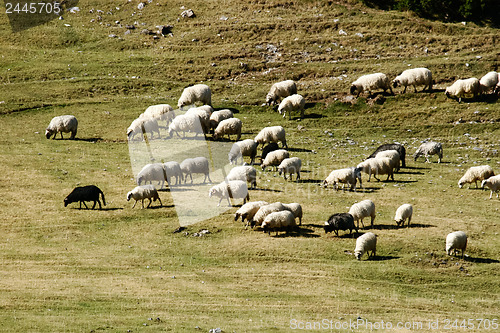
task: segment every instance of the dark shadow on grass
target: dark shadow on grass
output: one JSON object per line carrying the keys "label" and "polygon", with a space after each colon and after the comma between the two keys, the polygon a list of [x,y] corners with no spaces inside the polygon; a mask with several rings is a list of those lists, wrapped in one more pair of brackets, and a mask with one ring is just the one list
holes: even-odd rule
{"label": "dark shadow on grass", "polygon": [[275,232],[271,232],[271,236],[276,238],[295,237],[313,238],[317,238],[321,236],[319,235],[314,233],[314,230],[301,227],[297,226],[292,231],[286,232],[281,232],[277,236]]}
{"label": "dark shadow on grass", "polygon": [[393,256],[380,256],[376,255],[368,259],[368,261],[382,261],[398,259],[401,257]]}
{"label": "dark shadow on grass", "polygon": [[[147,209],[154,209],[152,210],[167,208],[175,208],[175,205],[164,205],[160,206],[158,205],[152,206],[154,205],[152,204],[153,205],[148,208]],[[146,207],[144,208],[146,209]]]}
{"label": "dark shadow on grass", "polygon": [[232,107],[226,107],[222,108],[214,108],[214,111],[218,111],[227,109],[234,113],[239,113],[241,112],[237,109]]}
{"label": "dark shadow on grass", "polygon": [[305,113],[303,119],[317,119],[326,118],[326,116],[321,114],[315,113]]}
{"label": "dark shadow on grass", "polygon": [[258,188],[254,189],[254,191],[258,191],[271,192],[280,193],[283,191],[279,190],[272,189],[262,188]]}
{"label": "dark shadow on grass", "polygon": [[322,182],[322,180],[312,179],[299,179],[299,183],[309,183],[318,184]]}
{"label": "dark shadow on grass", "polygon": [[[98,137],[96,138],[76,138],[72,139],[73,140],[78,141],[89,142],[93,143],[98,142],[103,140],[102,138]],[[71,139],[70,139],[67,140],[71,140]],[[66,140],[65,138],[64,140]]]}
{"label": "dark shadow on grass", "polygon": [[410,167],[406,166],[408,167],[402,168],[400,169],[413,170],[430,170],[430,167],[420,167],[412,166]]}
{"label": "dark shadow on grass", "polygon": [[464,260],[465,261],[476,263],[482,263],[487,264],[496,263],[500,263],[500,261],[495,259],[485,258],[479,258],[469,257],[465,257]]}
{"label": "dark shadow on grass", "polygon": [[72,207],[69,209],[75,210],[79,210],[96,211],[110,211],[123,210],[123,208],[115,207],[117,208],[106,208],[106,207],[99,209],[96,205],[96,208],[92,209],[92,207],[85,208],[85,207],[80,208],[78,207]]}
{"label": "dark shadow on grass", "polygon": [[285,149],[290,152],[311,152],[313,151],[308,149],[302,148],[289,148],[291,147]]}

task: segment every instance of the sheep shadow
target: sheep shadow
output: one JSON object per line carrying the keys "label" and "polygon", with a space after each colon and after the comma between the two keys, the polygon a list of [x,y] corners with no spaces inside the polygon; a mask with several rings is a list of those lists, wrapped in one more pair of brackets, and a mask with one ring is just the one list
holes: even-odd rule
{"label": "sheep shadow", "polygon": [[[315,113],[307,113],[309,114],[304,114],[303,119],[317,119],[326,118],[326,116],[321,114]],[[292,118],[293,120],[293,117]]]}
{"label": "sheep shadow", "polygon": [[[104,140],[100,137],[95,137],[97,138],[79,138],[69,139],[67,140],[72,140],[86,142],[94,143]],[[64,140],[66,140],[65,138]]]}
{"label": "sheep shadow", "polygon": [[315,184],[319,184],[324,180],[310,179],[299,179],[298,183],[303,183],[305,184],[310,183]]}
{"label": "sheep shadow", "polygon": [[235,113],[239,113],[241,112],[237,109],[232,107],[225,107],[223,108],[214,108],[214,111],[218,111],[228,109],[226,110],[230,110],[233,114]]}
{"label": "sheep shadow", "polygon": [[[287,151],[292,152],[312,152],[312,150],[303,148],[291,148],[290,147],[286,148]],[[301,172],[303,172],[302,169]]]}
{"label": "sheep shadow", "polygon": [[465,257],[464,256],[464,261],[466,261],[476,263],[492,264],[493,263],[500,263],[500,261],[495,259],[485,258],[484,258]]}
{"label": "sheep shadow", "polygon": [[280,193],[284,191],[274,189],[264,188],[256,188],[252,190],[256,191],[271,192]]}
{"label": "sheep shadow", "polygon": [[366,261],[384,261],[398,259],[401,257],[395,256],[382,256],[376,255],[371,257]]}
{"label": "sheep shadow", "polygon": [[317,238],[321,236],[319,235],[314,233],[314,230],[305,228],[298,226],[297,226],[291,231],[289,231],[285,233],[281,233],[277,235],[273,235],[271,231],[271,237],[276,238],[300,237],[309,238]]}
{"label": "sheep shadow", "polygon": [[158,205],[152,206],[153,204],[152,202],[152,205],[148,208],[145,207],[144,209],[150,209],[155,210],[165,208],[175,208],[175,205],[164,205],[160,206]]}
{"label": "sheep shadow", "polygon": [[405,225],[406,226],[399,226],[396,224],[388,224],[390,225],[384,224],[376,224],[372,226],[371,225],[371,229],[378,230],[392,230],[403,229],[401,230],[412,228],[431,228],[436,227],[435,225],[423,224],[415,223],[411,223],[409,227]]}
{"label": "sheep shadow", "polygon": [[88,205],[88,208],[82,207],[83,208],[75,207],[70,207],[71,210],[86,211],[112,211],[123,210],[123,208],[116,207],[114,208],[108,208],[106,207],[102,208],[98,208],[98,206],[97,204],[95,208],[89,207],[92,205]]}

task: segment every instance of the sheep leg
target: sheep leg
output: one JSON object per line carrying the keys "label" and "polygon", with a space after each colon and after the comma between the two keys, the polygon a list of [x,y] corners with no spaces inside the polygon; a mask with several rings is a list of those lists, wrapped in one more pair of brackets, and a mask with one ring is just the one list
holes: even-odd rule
{"label": "sheep leg", "polygon": [[137,200],[136,200],[132,208],[132,210],[135,206],[137,202]]}
{"label": "sheep leg", "polygon": [[298,171],[297,173],[296,182],[297,180],[297,183],[300,178],[300,171]]}
{"label": "sheep leg", "polygon": [[363,221],[363,219],[362,219],[358,220],[358,229],[359,227],[359,221],[361,221],[361,223],[364,229],[365,227]]}
{"label": "sheep leg", "polygon": [[373,176],[377,181],[380,181],[380,179],[376,177],[375,173]]}
{"label": "sheep leg", "polygon": [[144,209],[144,199],[142,199],[141,203],[142,201],[142,209]]}
{"label": "sheep leg", "polygon": [[[413,85],[414,89],[414,92],[417,93],[417,90],[416,85]],[[425,87],[424,88],[425,90]]]}
{"label": "sheep leg", "polygon": [[60,135],[61,133],[61,139],[63,139],[63,134],[61,130]]}
{"label": "sheep leg", "polygon": [[160,197],[159,199],[159,195],[157,198],[160,203],[160,207],[162,207],[162,203]]}
{"label": "sheep leg", "polygon": [[410,225],[411,219],[411,215],[408,219],[407,226],[408,228]]}
{"label": "sheep leg", "polygon": [[81,204],[83,202],[84,205],[86,209],[89,209],[85,202],[85,201],[81,201]]}

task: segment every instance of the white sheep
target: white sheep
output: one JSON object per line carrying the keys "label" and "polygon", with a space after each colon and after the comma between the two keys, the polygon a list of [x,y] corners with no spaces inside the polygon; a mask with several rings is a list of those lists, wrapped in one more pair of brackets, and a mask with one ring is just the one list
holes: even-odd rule
{"label": "white sheep", "polygon": [[171,186],[172,178],[176,177],[175,178],[175,185],[176,185],[180,184],[183,180],[183,174],[179,163],[175,161],[168,161],[170,162],[165,162],[163,165],[165,172],[168,184]]}
{"label": "white sheep", "polygon": [[211,115],[214,111],[213,107],[209,105],[201,105],[203,106],[199,106],[198,109],[201,109],[206,111]]}
{"label": "white sheep", "polygon": [[401,85],[405,87],[403,93],[405,93],[407,86],[413,86],[416,94],[417,90],[416,85],[424,85],[424,89],[422,91],[426,89],[427,87],[430,92],[432,89],[432,74],[430,70],[426,68],[415,68],[409,69],[404,71],[393,80],[393,87],[395,88]]}
{"label": "white sheep", "polygon": [[449,233],[446,238],[446,253],[451,256],[453,254],[457,254],[458,250],[462,250],[462,258],[464,258],[464,251],[466,250],[467,244],[467,235],[462,231],[454,231],[456,232]]}
{"label": "white sheep", "polygon": [[368,91],[369,95],[371,95],[371,91],[377,89],[382,89],[385,93],[388,88],[392,95],[393,93],[390,85],[390,81],[386,74],[382,73],[376,73],[374,74],[370,74],[361,76],[357,80],[353,82],[350,89],[350,93],[353,94],[357,93],[357,98],[364,91]]}
{"label": "white sheep", "polygon": [[257,154],[257,143],[252,139],[246,139],[241,141],[235,142],[232,146],[230,152],[228,153],[228,157],[230,164],[236,164],[240,158],[243,164],[243,156],[249,156],[251,160],[249,164],[254,164],[255,158]]}
{"label": "white sheep", "polygon": [[482,181],[481,186],[483,189],[485,186],[488,187],[491,191],[490,196],[490,200],[491,199],[494,192],[496,192],[496,197],[499,198],[499,194],[498,193],[500,190],[500,175],[495,176],[489,177],[489,178]]}
{"label": "white sheep", "polygon": [[291,212],[294,216],[294,217],[299,219],[299,225],[301,225],[302,221],[303,213],[302,206],[298,203],[290,203],[288,204],[283,204],[284,207]]}
{"label": "white sheep", "polygon": [[266,97],[266,104],[271,105],[276,104],[279,99],[284,98],[297,93],[297,89],[296,84],[293,80],[287,80],[279,82],[273,84]]}
{"label": "white sheep", "polygon": [[187,115],[195,115],[199,117],[201,127],[204,134],[208,134],[210,127],[210,120],[211,114],[209,111],[202,107],[194,107],[196,108],[191,108],[184,114]]}
{"label": "white sheep", "polygon": [[493,88],[493,90],[498,86],[499,82],[499,76],[500,74],[495,71],[491,71],[483,76],[479,81],[482,93],[487,93],[491,91]]}
{"label": "white sheep", "polygon": [[254,140],[258,145],[260,144],[264,145],[265,143],[278,142],[282,142],[282,148],[287,147],[286,140],[286,136],[284,128],[281,126],[272,126],[270,127],[266,127],[261,130],[254,139]]}
{"label": "white sheep", "polygon": [[146,208],[149,208],[152,202],[158,200],[160,203],[160,208],[162,205],[162,203],[160,198],[156,189],[153,185],[141,185],[143,186],[138,186],[136,187],[132,190],[127,193],[127,201],[129,201],[133,198],[135,202],[132,208],[134,208],[137,202],[137,201],[141,200],[142,202],[142,208],[144,208],[144,199],[149,199],[149,203]]}
{"label": "white sheep", "polygon": [[404,226],[406,219],[408,219],[407,226],[408,228],[410,225],[413,212],[413,206],[410,204],[404,204],[397,208],[394,219],[396,222],[398,226]]}
{"label": "white sheep", "polygon": [[390,163],[393,168],[394,171],[399,171],[400,167],[400,164],[401,160],[399,152],[396,150],[385,150],[377,153],[375,156],[377,158],[385,157],[390,159],[391,161]]}
{"label": "white sheep", "polygon": [[[356,246],[354,251],[354,255],[357,260],[360,260],[364,253],[368,253],[368,258],[373,257],[376,255],[376,251],[377,235],[371,232],[369,232],[364,234],[356,239]],[[371,256],[369,252],[369,251],[371,251]]]}
{"label": "white sheep", "polygon": [[305,101],[304,97],[298,94],[294,94],[283,99],[278,108],[278,112],[283,115],[283,118],[287,117],[286,116],[287,111],[289,115],[289,120],[291,119],[291,115],[292,111],[296,112],[300,112],[300,118],[304,118]]}
{"label": "white sheep", "polygon": [[227,175],[226,178],[228,181],[235,180],[240,180],[245,181],[250,183],[250,187],[251,189],[255,189],[257,185],[256,179],[257,177],[257,172],[255,168],[251,166],[235,166],[237,167],[233,167]]}
{"label": "white sheep", "polygon": [[360,220],[362,225],[364,229],[363,219],[367,217],[371,217],[371,226],[373,226],[375,217],[376,217],[375,205],[372,200],[367,199],[354,204],[350,208],[348,213],[352,215],[354,219],[357,223],[357,227],[359,228],[359,222]]}
{"label": "white sheep", "polygon": [[74,139],[77,133],[78,122],[75,116],[71,115],[65,115],[61,116],[57,116],[52,119],[46,129],[45,135],[48,140],[53,134],[53,140],[59,132],[61,135],[61,139],[63,139],[63,132],[66,133],[71,132],[70,139]]}
{"label": "white sheep", "polygon": [[425,158],[427,163],[430,163],[429,156],[432,155],[438,155],[438,163],[441,163],[441,161],[443,157],[443,151],[442,144],[437,142],[432,141],[428,141],[421,144],[413,156],[415,161],[416,161],[418,157],[424,155]]}
{"label": "white sheep", "polygon": [[289,153],[287,150],[283,149],[277,149],[279,150],[272,151],[267,154],[266,158],[262,161],[261,166],[262,170],[264,171],[266,167],[271,166],[275,166],[277,170],[277,168],[281,163],[284,159],[289,158]]}
{"label": "white sheep", "polygon": [[165,120],[167,122],[167,126],[175,117],[175,113],[172,107],[168,104],[160,104],[156,105],[153,105],[148,107],[139,117],[140,118],[150,118],[158,120],[156,121],[161,121]]}
{"label": "white sheep", "polygon": [[217,206],[220,206],[222,199],[226,198],[230,207],[232,207],[230,200],[230,198],[237,199],[243,199],[243,204],[245,204],[247,200],[250,200],[249,196],[248,189],[246,182],[239,180],[235,180],[233,181],[225,181],[210,188],[209,193],[209,197],[216,197],[220,198]]}
{"label": "white sheep", "polygon": [[210,178],[209,171],[209,162],[207,158],[203,157],[196,157],[194,158],[188,158],[182,161],[180,165],[184,178],[184,183],[188,182],[187,181],[187,176],[191,177],[191,184],[193,184],[192,174],[204,174],[204,178],[203,183],[205,183],[207,179],[210,183],[212,182]]}
{"label": "white sheep", "polygon": [[157,120],[152,118],[136,118],[127,129],[127,135],[129,140],[133,140],[136,135],[140,133],[145,135],[146,133],[150,133],[150,139],[153,139],[154,135],[154,132],[158,133],[158,137],[161,138],[161,136]]}
{"label": "white sheep", "polygon": [[225,109],[221,110],[215,111],[211,114],[210,119],[210,126],[209,126],[211,131],[215,130],[220,122],[227,119],[233,118],[234,116],[232,111],[228,109]]}
{"label": "white sheep", "polygon": [[288,209],[280,202],[275,202],[270,204],[262,206],[261,206],[250,221],[251,228],[252,227],[257,226],[261,226],[266,216],[273,212],[283,211]]}
{"label": "white sheep", "polygon": [[275,231],[277,236],[279,230],[286,230],[287,233],[296,226],[295,219],[293,213],[287,210],[283,210],[285,211],[273,212],[266,216],[261,226],[264,232],[270,233],[273,229]]}
{"label": "white sheep", "polygon": [[211,100],[211,91],[208,85],[202,84],[198,84],[191,86],[184,89],[178,101],[178,108],[181,108],[186,105],[195,104],[195,102],[200,102],[206,105],[212,105]]}
{"label": "white sheep", "polygon": [[243,205],[235,212],[235,216],[234,220],[236,221],[241,217],[243,223],[247,219],[246,228],[250,222],[259,209],[261,207],[269,204],[268,202],[264,201],[254,201],[252,202],[248,202]]}
{"label": "white sheep", "polygon": [[361,169],[359,168],[349,167],[351,168],[346,168],[334,170],[330,173],[324,181],[323,180],[322,186],[326,187],[331,183],[336,191],[338,188],[338,184],[342,182],[342,189],[344,190],[345,183],[351,185],[350,190],[352,191],[356,191],[356,184],[359,179],[360,186],[362,187],[361,174]]}
{"label": "white sheep", "polygon": [[185,114],[176,116],[170,124],[167,131],[170,138],[173,134],[175,132],[179,138],[180,136],[179,132],[183,132],[183,137],[185,138],[187,133],[195,133],[195,138],[199,134],[203,133],[203,130],[199,116],[195,114]]}
{"label": "white sheep", "polygon": [[481,93],[481,88],[479,80],[476,78],[471,78],[467,79],[460,79],[456,81],[450,86],[446,88],[445,93],[448,98],[458,98],[458,102],[461,103],[462,98],[468,95],[472,94],[474,98]]}
{"label": "white sheep", "polygon": [[214,132],[213,137],[215,139],[222,139],[226,134],[228,137],[230,141],[230,135],[235,135],[237,136],[236,140],[240,140],[241,136],[242,125],[242,121],[240,119],[236,118],[230,118],[228,119],[222,120],[217,126]]}
{"label": "white sheep", "polygon": [[302,163],[300,158],[296,157],[291,157],[283,160],[278,167],[278,173],[280,176],[283,172],[284,179],[286,180],[286,174],[289,173],[290,175],[290,180],[292,180],[292,174],[297,174],[296,179],[297,183],[300,178],[300,174]]}
{"label": "white sheep", "polygon": [[372,174],[376,180],[379,181],[381,180],[376,175],[383,175],[387,174],[387,181],[390,177],[394,182],[394,176],[393,172],[394,168],[394,161],[387,157],[377,157],[373,158],[370,158],[358,164],[357,167],[358,168],[365,173],[369,175],[368,183],[371,179]]}
{"label": "white sheep", "polygon": [[165,171],[162,163],[151,163],[153,164],[148,164],[144,166],[138,174],[136,180],[138,185],[141,185],[142,181],[146,184],[148,182],[152,183],[154,181],[158,181],[158,185],[160,185],[160,188],[163,188],[166,177]]}
{"label": "white sheep", "polygon": [[[478,188],[477,181],[482,181],[491,177],[495,175],[493,169],[488,165],[482,165],[480,166],[470,167],[458,182],[459,189],[461,188],[466,184],[476,183],[476,188]],[[470,184],[469,186],[470,189]]]}

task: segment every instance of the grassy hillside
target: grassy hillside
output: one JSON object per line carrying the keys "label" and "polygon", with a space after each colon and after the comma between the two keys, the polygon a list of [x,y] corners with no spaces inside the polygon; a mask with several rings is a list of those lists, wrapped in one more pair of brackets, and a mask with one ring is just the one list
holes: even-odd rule
{"label": "grassy hillside", "polygon": [[[0,224],[0,310],[1,332],[160,332],[207,331],[219,327],[225,332],[286,332],[316,322],[333,325],[359,321],[413,324],[405,330],[431,331],[429,325],[437,320],[441,331],[455,320],[473,319],[474,327],[487,332],[498,320],[499,201],[480,189],[458,188],[457,181],[470,166],[489,164],[499,173],[500,106],[493,96],[458,103],[445,97],[443,89],[458,78],[479,77],[499,67],[498,30],[467,24],[448,24],[423,20],[407,13],[377,11],[360,5],[357,1],[230,1],[153,2],[138,10],[139,1],[90,1],[79,4],[80,11],[31,29],[12,34],[6,15],[0,19],[0,44],[3,50],[0,65],[0,140],[2,161]],[[179,225],[170,191],[160,192],[164,207],[155,209],[132,209],[124,195],[135,186],[125,129],[151,104],[168,103],[175,106],[183,88],[195,83],[206,83],[212,87],[214,108],[233,108],[245,127],[242,139],[252,138],[266,125],[283,125],[292,156],[299,156],[304,163],[301,182],[285,181],[273,171],[258,172],[258,190],[249,191],[252,200],[300,202],[304,210],[303,226],[289,235],[270,236],[232,221],[236,206],[221,215],[193,225],[180,233],[172,233]],[[408,167],[395,175],[395,181],[369,182],[363,174],[364,188],[356,192],[335,191],[317,186],[332,170],[355,165],[368,156],[378,145],[396,141],[406,145]],[[346,212],[355,201],[371,198],[378,209],[374,227],[358,232],[374,231],[378,236],[377,258],[358,262],[354,258],[355,239],[342,233],[340,238],[323,232],[322,224],[333,213]],[[432,93],[405,93],[399,87],[379,105],[364,94],[351,102],[348,87],[360,75],[382,71],[392,78],[405,69],[421,66],[430,68],[436,81]],[[262,104],[272,82],[293,78],[307,101],[306,118],[288,120]],[[105,192],[107,206],[101,211],[79,210],[75,204],[63,208],[63,198],[77,185],[96,184]],[[53,116],[73,113],[79,120],[78,140],[46,140],[43,132]],[[412,154],[427,137],[444,144],[444,163],[413,161]],[[465,260],[447,256],[444,250],[446,233],[463,229],[470,238]],[[397,206],[411,202],[415,211],[411,228],[396,228],[393,218]],[[173,25],[171,36],[155,33],[160,25]],[[192,8],[196,18],[181,18],[182,10]],[[369,331],[371,326],[359,325],[359,331]],[[206,205],[215,205],[217,201],[207,199]],[[210,233],[194,237],[202,229]]]}

